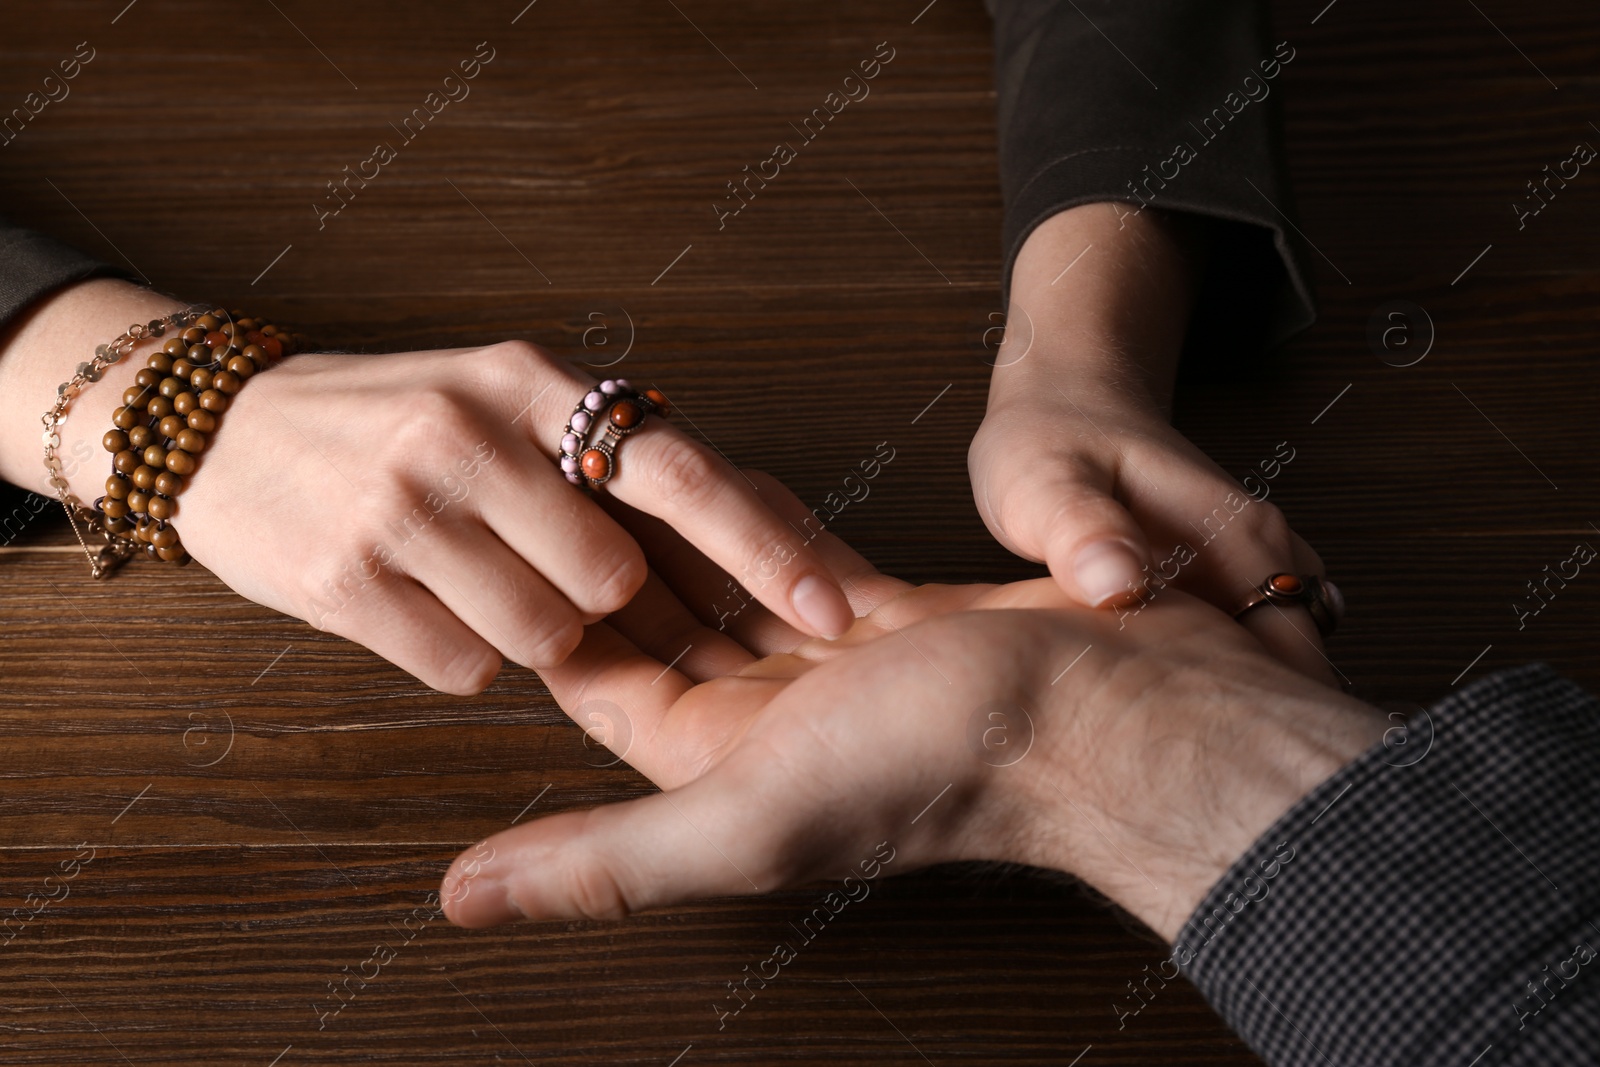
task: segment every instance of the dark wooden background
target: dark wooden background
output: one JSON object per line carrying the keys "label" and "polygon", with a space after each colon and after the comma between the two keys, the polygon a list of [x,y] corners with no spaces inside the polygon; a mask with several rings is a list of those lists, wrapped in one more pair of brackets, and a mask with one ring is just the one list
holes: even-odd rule
{"label": "dark wooden background", "polygon": [[[997,308],[999,214],[987,17],[976,0],[825,5],[515,0],[445,4],[73,2],[4,5],[0,109],[9,110],[84,39],[97,56],[16,141],[0,149],[0,201],[6,212],[115,262],[130,261],[162,290],[256,308],[348,348],[475,344],[518,334],[601,365],[632,343],[623,368],[669,382],[693,423],[738,462],[770,469],[815,503],[884,438],[899,456],[836,527],[882,567],[916,580],[995,579],[1036,572],[990,542],[968,496],[964,453],[984,407],[984,317]],[[637,796],[649,786],[627,768],[600,769],[532,672],[513,668],[473,700],[436,695],[362,649],[241,600],[202,571],[136,566],[111,583],[91,583],[53,520],[40,520],[1,554],[0,913],[20,905],[81,841],[96,850],[69,890],[0,949],[0,1062],[20,1064],[580,1063],[661,1065],[797,1063],[1240,1064],[1255,1062],[1187,986],[1173,985],[1120,1031],[1111,1004],[1163,951],[1150,937],[1070,888],[1025,875],[948,869],[889,880],[842,916],[724,1031],[711,1006],[816,894],[701,903],[609,925],[569,923],[469,934],[435,918],[408,942],[402,929],[457,851],[519,817]],[[1519,232],[1510,204],[1581,140],[1600,147],[1593,8],[1583,0],[1521,5],[1502,0],[1284,0],[1275,33],[1299,51],[1280,81],[1302,228],[1317,247],[1323,318],[1260,378],[1188,388],[1178,423],[1240,476],[1286,439],[1297,451],[1273,495],[1325,557],[1352,604],[1332,657],[1374,701],[1427,701],[1490,669],[1540,658],[1594,687],[1600,575],[1584,573],[1521,631],[1511,603],[1580,541],[1599,545],[1592,322],[1600,289],[1600,175],[1590,166]],[[721,234],[709,205],[882,40],[898,51],[865,101],[852,105]],[[311,203],[485,39],[495,60],[345,211],[319,232]],[[1394,298],[1424,307],[1436,336],[1425,360],[1388,367],[1368,343],[1368,318]],[[398,954],[325,1029],[313,1007],[382,943]],[[583,331],[607,314],[609,347]],[[240,551],[272,552],[241,530]]]}

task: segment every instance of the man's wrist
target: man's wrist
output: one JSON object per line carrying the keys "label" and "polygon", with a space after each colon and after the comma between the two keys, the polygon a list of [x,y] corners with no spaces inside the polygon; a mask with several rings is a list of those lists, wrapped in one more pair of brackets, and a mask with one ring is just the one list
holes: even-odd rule
{"label": "man's wrist", "polygon": [[[1271,826],[1326,780],[1381,740],[1387,723],[1375,709],[1277,665],[1262,653],[1185,670],[1169,670],[1152,686],[1147,663],[1133,662],[1112,676],[1091,699],[1104,714],[1091,718],[1078,735],[1046,750],[1028,788],[1046,823],[1056,828],[1037,839],[1038,850],[1024,860],[1072,873],[1095,887],[1170,942],[1209,891]],[[1083,697],[1045,694],[1042,701],[1066,700],[1065,718],[1083,723]]]}

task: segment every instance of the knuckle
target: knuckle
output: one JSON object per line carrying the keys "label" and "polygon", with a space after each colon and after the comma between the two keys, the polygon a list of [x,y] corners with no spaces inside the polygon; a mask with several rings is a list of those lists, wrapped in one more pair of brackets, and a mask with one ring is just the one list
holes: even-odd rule
{"label": "knuckle", "polygon": [[1015,537],[1025,537],[1034,515],[1039,509],[1039,497],[1031,493],[1018,492],[1012,487],[1002,486],[997,496],[990,499],[996,522]]}
{"label": "knuckle", "polygon": [[541,349],[530,342],[519,339],[509,339],[484,347],[475,358],[483,366],[506,374],[521,374],[544,362],[545,358]]}
{"label": "knuckle", "polygon": [[648,571],[646,561],[636,545],[630,544],[629,549],[609,556],[602,554],[597,556],[594,565],[595,577],[586,584],[577,606],[584,610],[607,613],[619,610],[633,599],[645,582]]}
{"label": "knuckle", "polygon": [[999,499],[997,509],[999,522],[1012,534],[1032,544],[1054,539],[1062,532],[1079,529],[1085,517],[1097,510],[1104,497],[1092,484],[1094,475],[1086,459],[1070,454],[1054,461],[1055,469],[1050,477],[1038,482],[1018,481],[1012,483]]}
{"label": "knuckle", "polygon": [[650,474],[653,487],[662,499],[673,501],[675,508],[695,510],[707,504],[721,484],[720,470],[711,455],[689,438],[679,435],[662,435]]}
{"label": "knuckle", "polygon": [[[487,646],[462,645],[443,654],[431,668],[415,669],[416,673],[431,685],[438,690],[455,695],[474,695],[483,691],[499,672],[500,655]],[[414,669],[403,664],[398,664],[409,670]]]}
{"label": "knuckle", "polygon": [[1279,506],[1267,501],[1256,501],[1247,508],[1249,528],[1255,537],[1275,549],[1280,549],[1287,552],[1292,548],[1292,529],[1287,518]]}
{"label": "knuckle", "polygon": [[[756,541],[753,551],[748,554],[743,571],[735,577],[749,589],[753,591],[763,587],[779,578],[789,564],[799,558],[801,547],[796,545],[795,538],[780,533],[774,536]],[[801,572],[795,572],[789,582],[798,581]]]}
{"label": "knuckle", "polygon": [[966,456],[969,475],[974,478],[986,473],[994,450],[991,440],[993,433],[989,428],[989,424],[986,420],[974,436],[969,445]]}
{"label": "knuckle", "polygon": [[811,864],[801,858],[807,852],[805,844],[798,840],[782,840],[763,850],[764,854],[753,861],[747,860],[743,861],[751,870],[751,880],[761,887],[773,889],[788,887],[806,880],[806,876],[811,873]]}
{"label": "knuckle", "polygon": [[583,629],[576,618],[568,618],[541,626],[532,634],[527,655],[530,667],[541,668],[557,666],[566,660],[583,640]]}
{"label": "knuckle", "polygon": [[560,881],[560,891],[573,910],[586,919],[613,921],[625,918],[629,913],[629,902],[613,872],[603,863],[579,859],[564,865]]}
{"label": "knuckle", "polygon": [[1301,539],[1295,538],[1295,547],[1306,561],[1311,572],[1322,575],[1327,574],[1325,562],[1317,551]]}
{"label": "knuckle", "polygon": [[1043,559],[1043,543],[1034,531],[1032,515],[1036,507],[1033,501],[1016,492],[1005,492],[988,499],[988,509],[991,513],[989,524],[1014,551],[1036,560]]}
{"label": "knuckle", "polygon": [[421,390],[408,400],[404,420],[404,424],[394,441],[397,452],[414,459],[420,448],[436,445],[459,449],[461,441],[475,430],[479,421],[464,398],[447,389],[430,387]]}
{"label": "knuckle", "polygon": [[301,573],[299,590],[307,610],[306,621],[319,630],[362,643],[361,636],[367,628],[366,609],[373,593],[386,580],[386,573],[376,559],[352,548],[338,551]]}
{"label": "knuckle", "polygon": [[[403,459],[397,448],[394,453],[380,457],[363,476],[358,476],[358,482],[348,498],[355,515],[363,516],[367,531],[378,524],[369,521],[371,517],[385,516],[394,511],[401,496],[402,473],[398,466]],[[359,549],[358,528],[353,526],[339,531],[339,539],[347,555],[356,555]]]}
{"label": "knuckle", "polygon": [[540,346],[518,339],[510,339],[483,348],[473,355],[475,377],[493,393],[520,397],[529,393],[531,384],[547,377],[556,363]]}

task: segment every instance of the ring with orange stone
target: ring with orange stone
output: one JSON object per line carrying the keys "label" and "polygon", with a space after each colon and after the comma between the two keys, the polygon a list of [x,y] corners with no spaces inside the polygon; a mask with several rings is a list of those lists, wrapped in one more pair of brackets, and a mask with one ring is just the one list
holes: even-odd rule
{"label": "ring with orange stone", "polygon": [[1306,608],[1324,639],[1331,636],[1345,612],[1345,600],[1337,585],[1316,575],[1298,576],[1284,571],[1270,575],[1253,589],[1248,599],[1233,615],[1236,620],[1252,610],[1266,604],[1278,606],[1297,605]]}
{"label": "ring with orange stone", "polygon": [[668,415],[670,405],[665,395],[655,387],[637,391],[627,379],[609,379],[599,383],[580,398],[563,432],[558,462],[564,476],[573,485],[591,490],[599,488],[615,475],[617,467],[617,450],[623,438],[643,427],[649,414]]}

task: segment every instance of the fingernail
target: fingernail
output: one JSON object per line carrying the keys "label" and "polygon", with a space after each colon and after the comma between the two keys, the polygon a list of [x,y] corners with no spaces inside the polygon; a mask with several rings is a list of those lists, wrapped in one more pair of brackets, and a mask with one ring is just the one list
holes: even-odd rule
{"label": "fingernail", "polygon": [[854,622],[854,615],[844,594],[834,585],[820,576],[812,574],[802,579],[795,586],[791,603],[797,615],[816,632],[829,639],[837,638],[845,633]]}
{"label": "fingernail", "polygon": [[507,922],[520,917],[520,912],[511,904],[508,890],[504,883],[496,879],[469,878],[459,880],[444,896],[450,920],[457,925],[468,928],[481,928]]}
{"label": "fingernail", "polygon": [[1078,552],[1074,565],[1074,577],[1081,591],[1090,604],[1097,607],[1116,597],[1131,594],[1130,586],[1136,587],[1142,573],[1142,559],[1125,541],[1107,540],[1090,544]]}

